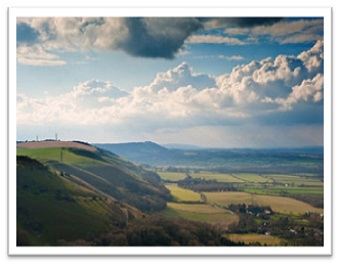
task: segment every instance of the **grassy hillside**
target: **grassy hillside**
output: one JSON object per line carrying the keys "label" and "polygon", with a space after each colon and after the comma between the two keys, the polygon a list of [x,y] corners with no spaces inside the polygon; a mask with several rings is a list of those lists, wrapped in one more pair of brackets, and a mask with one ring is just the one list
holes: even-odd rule
{"label": "grassy hillside", "polygon": [[163,209],[166,205],[166,201],[171,199],[170,191],[162,185],[160,177],[155,173],[146,170],[109,152],[98,149],[94,151],[86,150],[73,147],[47,147],[45,148],[17,148],[17,155],[23,155],[38,160],[48,167],[69,180],[98,191],[116,199],[121,202],[125,202],[143,211],[153,211]]}
{"label": "grassy hillside", "polygon": [[17,156],[17,239],[18,245],[42,245],[55,244],[63,240],[67,241],[74,240],[88,236],[95,235],[107,231],[113,226],[125,225],[127,219],[123,208],[117,205],[104,196],[90,189],[74,183],[48,170],[44,165],[37,161],[24,156]]}
{"label": "grassy hillside", "polygon": [[167,200],[172,200],[170,193],[160,182],[160,177],[156,174],[143,169],[110,153],[99,150],[95,151],[81,150],[71,147],[50,147],[46,148],[18,148],[17,155],[17,246],[53,246],[57,245],[66,246],[157,246],[162,245],[169,246],[188,245],[192,246],[213,245],[236,245],[222,236],[223,232],[209,224],[203,223],[206,219],[199,222],[186,221],[175,216],[165,217],[158,215],[149,215],[138,210],[134,206],[147,210],[159,210]]}

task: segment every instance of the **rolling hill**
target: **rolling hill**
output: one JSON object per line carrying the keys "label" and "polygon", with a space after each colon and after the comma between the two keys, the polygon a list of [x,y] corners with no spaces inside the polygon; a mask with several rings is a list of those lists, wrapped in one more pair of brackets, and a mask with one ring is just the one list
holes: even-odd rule
{"label": "rolling hill", "polygon": [[169,191],[161,184],[161,179],[157,174],[148,171],[118,156],[106,151],[87,145],[88,149],[79,148],[79,142],[61,142],[59,147],[54,144],[51,146],[41,147],[40,142],[31,142],[29,148],[23,148],[24,143],[18,144],[17,155],[21,155],[30,157],[39,161],[52,170],[57,172],[65,178],[73,182],[90,187],[119,201],[127,203],[145,212],[155,211],[164,208],[168,199],[171,198]]}
{"label": "rolling hill", "polygon": [[166,202],[173,200],[168,189],[162,184],[159,176],[113,154],[84,143],[79,146],[78,142],[53,142],[42,144],[38,142],[18,143],[17,154],[17,246],[156,246],[165,245],[169,246],[188,245],[196,246],[209,245],[236,245],[225,238],[220,230],[208,224],[188,221],[180,218],[170,218],[160,215],[159,211],[166,207]]}
{"label": "rolling hill", "polygon": [[19,143],[17,147],[17,215],[18,245],[36,245],[55,244],[59,242],[74,240],[90,235],[96,235],[109,230],[113,227],[121,227],[136,218],[141,218],[145,212],[157,211],[163,209],[166,205],[166,201],[171,198],[169,191],[160,183],[160,177],[156,174],[145,170],[140,167],[109,152],[101,150],[89,145],[75,142],[56,142],[50,143],[31,142],[27,143]]}

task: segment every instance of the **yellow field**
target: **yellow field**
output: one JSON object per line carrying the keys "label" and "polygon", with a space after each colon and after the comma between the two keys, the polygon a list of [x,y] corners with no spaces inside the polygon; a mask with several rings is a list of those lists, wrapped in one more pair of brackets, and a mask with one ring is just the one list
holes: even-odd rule
{"label": "yellow field", "polygon": [[158,175],[163,179],[161,180],[166,180],[173,181],[175,182],[183,179],[186,178],[186,174],[182,172],[169,172],[157,171]]}
{"label": "yellow field", "polygon": [[249,193],[241,192],[204,192],[204,194],[207,198],[208,203],[209,202],[216,203],[220,205],[226,206],[232,204],[246,203],[251,203],[251,196]]}
{"label": "yellow field", "polygon": [[204,222],[216,225],[219,225],[226,229],[227,229],[228,225],[232,223],[237,223],[239,219],[237,215],[229,213],[229,212],[223,209],[215,207],[205,204],[188,204],[176,203],[168,202],[167,205],[167,209],[163,213],[169,216],[176,217],[181,217],[185,219],[190,220]]}
{"label": "yellow field", "polygon": [[247,204],[251,204],[263,206],[270,206],[273,211],[283,213],[297,213],[301,214],[307,211],[311,211],[319,213],[323,213],[323,209],[315,208],[308,204],[288,197],[275,196],[263,195],[259,195],[242,192],[205,192],[206,197],[208,202],[215,203],[220,205],[227,206],[231,204],[240,204],[244,203]]}
{"label": "yellow field", "polygon": [[[202,178],[208,180],[215,180],[219,182],[223,182],[242,183],[246,181],[239,179],[230,174],[226,174],[209,172],[205,172],[201,171],[203,172],[192,172],[188,173],[191,177],[196,178]],[[166,180],[176,182],[185,178],[186,178],[187,174],[183,172],[172,172],[158,171],[157,173],[159,174],[162,179],[162,180]]]}
{"label": "yellow field", "polygon": [[232,241],[237,242],[243,242],[246,244],[248,244],[258,242],[262,245],[275,246],[280,246],[284,245],[285,242],[286,241],[277,237],[270,236],[259,234],[227,234],[226,237]]}
{"label": "yellow field", "polygon": [[177,186],[177,184],[165,184],[166,188],[170,190],[171,194],[179,201],[201,201],[200,194],[197,193],[191,190],[185,189]]}

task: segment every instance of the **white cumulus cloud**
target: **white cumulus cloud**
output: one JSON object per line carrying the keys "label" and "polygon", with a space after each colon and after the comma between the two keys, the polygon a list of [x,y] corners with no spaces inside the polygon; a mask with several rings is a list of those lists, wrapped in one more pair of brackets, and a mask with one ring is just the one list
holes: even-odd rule
{"label": "white cumulus cloud", "polygon": [[54,97],[47,95],[41,98],[34,98],[24,95],[18,95],[17,108],[18,124],[32,124],[50,122],[56,122],[73,125],[114,125],[121,127],[131,127],[135,129],[156,129],[173,126],[180,127],[206,125],[217,125],[240,124],[265,117],[286,116],[294,123],[294,109],[303,107],[305,114],[309,115],[309,109],[313,110],[314,105],[319,105],[323,100],[323,42],[317,42],[315,46],[297,56],[280,55],[275,58],[268,58],[258,61],[254,61],[236,67],[229,73],[216,77],[206,74],[195,73],[188,63],[184,62],[178,66],[165,72],[158,73],[153,82],[147,86],[134,88],[131,92],[125,92],[116,87],[110,82],[95,80],[86,81],[77,85],[67,93]]}

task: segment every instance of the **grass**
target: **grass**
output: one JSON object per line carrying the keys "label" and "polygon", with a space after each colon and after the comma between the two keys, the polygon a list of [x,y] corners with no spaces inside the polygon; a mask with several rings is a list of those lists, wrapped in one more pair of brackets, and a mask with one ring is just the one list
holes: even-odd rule
{"label": "grass", "polygon": [[208,202],[215,203],[223,206],[227,206],[231,204],[240,204],[244,203],[247,204],[251,204],[263,206],[270,206],[273,211],[288,214],[292,213],[295,214],[301,214],[307,211],[311,211],[319,213],[323,213],[323,209],[315,208],[308,204],[288,197],[275,196],[265,195],[260,195],[252,194],[244,192],[205,192]]}
{"label": "grass", "polygon": [[171,196],[161,183],[155,183],[149,180],[149,175],[139,167],[112,154],[99,150],[95,152],[72,148],[55,148],[37,148],[27,149],[17,148],[17,154],[27,156],[37,160],[47,166],[52,170],[61,175],[64,175],[70,179],[74,179],[81,180],[102,192],[109,195],[114,198],[134,206],[144,211],[149,211],[155,209],[160,209],[166,205],[165,199]]}
{"label": "grass", "polygon": [[299,176],[293,177],[286,177],[282,176],[284,177],[272,177],[272,180],[276,182],[277,183],[282,183],[290,185],[303,186],[303,185],[306,186],[323,187],[324,183],[319,179],[307,178],[297,177]]}
{"label": "grass", "polygon": [[40,242],[54,243],[58,240],[62,239],[71,240],[84,237],[88,233],[99,233],[109,228],[110,224],[110,213],[109,213],[103,209],[99,209],[83,202],[77,201],[72,203],[61,201],[56,201],[53,197],[48,196],[37,198],[34,196],[24,196],[20,201],[25,202],[24,207],[22,206],[26,213],[30,214],[30,218],[21,220],[19,216],[19,221],[25,224],[29,223],[31,225],[30,221],[33,220],[37,223],[42,226],[41,232],[39,233],[43,238]]}
{"label": "grass", "polygon": [[33,164],[24,166],[19,163],[17,175],[17,207],[18,225],[19,229],[25,230],[31,237],[31,241],[37,245],[54,244],[61,239],[70,240],[83,237],[88,233],[98,233],[108,229],[112,221],[113,215],[112,208],[100,198],[93,199],[96,194],[92,191],[69,181],[50,172],[46,169],[41,169]]}
{"label": "grass", "polygon": [[263,247],[263,245],[274,246],[280,246],[285,245],[286,241],[277,237],[267,235],[259,234],[227,234],[226,237],[232,241],[237,242],[243,242],[246,244],[254,244],[255,242],[259,242]]}
{"label": "grass", "polygon": [[104,162],[96,159],[79,155],[66,148],[60,148],[35,148],[29,149],[17,148],[17,155],[27,156],[31,158],[35,159],[45,164],[51,162],[58,162],[73,165],[84,165],[88,166],[95,165],[101,165],[105,164]]}
{"label": "grass", "polygon": [[168,202],[167,207],[162,213],[165,215],[172,217],[181,217],[188,220],[204,222],[216,225],[219,225],[227,229],[228,225],[232,223],[238,223],[238,215],[228,213],[228,211],[210,205],[204,204],[188,204]]}
{"label": "grass", "polygon": [[323,195],[323,187],[293,187],[287,186],[289,187],[283,186],[273,186],[261,187],[257,187],[253,187],[245,188],[241,189],[245,191],[245,192],[258,194],[282,196],[283,195],[287,196],[292,195]]}
{"label": "grass", "polygon": [[200,194],[197,193],[191,190],[185,189],[173,184],[165,184],[166,188],[170,190],[171,194],[175,197],[176,200],[180,202],[185,201],[201,201],[201,199]]}

